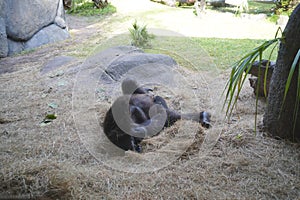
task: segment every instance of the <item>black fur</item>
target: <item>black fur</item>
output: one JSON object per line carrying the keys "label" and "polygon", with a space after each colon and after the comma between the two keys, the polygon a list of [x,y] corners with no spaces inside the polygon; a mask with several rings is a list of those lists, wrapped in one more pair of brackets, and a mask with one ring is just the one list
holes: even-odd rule
{"label": "black fur", "polygon": [[[120,97],[115,101],[113,106],[119,106],[120,110],[125,110],[118,114],[125,127],[123,130],[117,124],[112,111],[112,107],[107,111],[103,124],[104,132],[111,142],[125,151],[130,150],[141,152],[141,148],[139,144],[148,133],[153,132],[158,133],[163,127],[160,128],[160,123],[164,123],[163,126],[168,127],[174,124],[177,120],[182,119],[192,120],[201,123],[203,127],[210,128],[210,116],[207,112],[183,114],[178,113],[169,109],[165,100],[161,97],[150,94],[151,89],[139,87],[135,80],[129,79],[125,79],[122,84],[123,96]],[[161,105],[161,109],[163,109],[166,114],[165,122],[161,122],[161,113],[159,112],[151,118],[150,117],[149,109],[155,105]]]}

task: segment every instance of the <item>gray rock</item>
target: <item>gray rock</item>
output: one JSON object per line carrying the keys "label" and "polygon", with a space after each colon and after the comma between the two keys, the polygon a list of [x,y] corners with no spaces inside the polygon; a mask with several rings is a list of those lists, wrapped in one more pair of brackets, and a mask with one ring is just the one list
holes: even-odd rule
{"label": "gray rock", "polygon": [[110,64],[110,63],[122,56],[129,54],[139,53],[143,53],[144,52],[140,49],[136,47],[132,46],[116,46],[104,50],[97,53],[87,59],[86,60],[82,65],[82,69],[90,69],[95,67],[96,66],[100,68],[103,73],[100,77],[101,80],[110,83],[115,81],[104,71]]}
{"label": "gray rock", "polygon": [[65,15],[64,4],[63,0],[59,0],[58,9],[57,7],[57,12],[56,16],[60,17],[65,20]]}
{"label": "gray rock", "polygon": [[24,1],[14,0],[7,1],[8,5],[6,24],[7,29],[6,31],[8,36],[14,40],[18,41],[23,40],[28,40],[37,32],[42,28],[52,23],[56,17],[59,0],[28,0]]}
{"label": "gray rock", "polygon": [[31,49],[48,43],[51,43],[63,40],[69,37],[69,33],[67,31],[67,25],[65,19],[64,3],[63,0],[26,0],[22,1],[18,0],[0,0],[0,57],[4,57],[15,54],[27,49]]}
{"label": "gray rock", "polygon": [[0,3],[0,17],[5,18],[5,17],[7,10],[7,4],[6,0],[1,0]]}
{"label": "gray rock", "polygon": [[63,29],[67,27],[65,16],[65,13],[63,0],[59,0],[59,3],[57,11],[57,16],[55,18],[54,23],[56,23],[59,27],[63,28]]}
{"label": "gray rock", "polygon": [[0,0],[0,58],[5,57],[8,55],[8,46],[6,30],[5,17],[7,5],[6,1],[2,0],[1,2]]}
{"label": "gray rock", "polygon": [[76,60],[76,58],[69,56],[58,56],[54,58],[47,62],[45,66],[41,69],[41,73],[42,75],[47,73],[58,69],[62,67],[75,60]]}
{"label": "gray rock", "polygon": [[51,25],[46,27],[41,30],[37,33],[29,40],[25,43],[25,49],[32,49],[45,44],[52,43],[67,39],[70,36],[67,30],[66,29],[62,29],[56,25],[54,24]]}
{"label": "gray rock", "polygon": [[214,7],[222,7],[226,6],[225,0],[211,0],[207,3],[210,5]]}
{"label": "gray rock", "polygon": [[25,42],[17,42],[13,40],[8,39],[7,41],[8,43],[8,55],[10,56],[22,51],[25,50],[24,43]]}
{"label": "gray rock", "polygon": [[136,53],[132,54],[127,54],[120,56],[111,62],[105,70],[106,74],[112,78],[114,80],[119,80],[122,76],[124,74],[135,68],[139,67],[144,68],[155,68],[156,64],[157,65],[176,66],[177,65],[176,61],[172,58],[166,55],[157,54],[139,53]]}
{"label": "gray rock", "polygon": [[6,32],[5,23],[4,19],[1,16],[0,19],[0,58],[5,57],[8,55],[8,45]]}
{"label": "gray rock", "polygon": [[129,54],[140,53],[144,53],[142,50],[136,47],[132,46],[115,46],[117,47],[113,47],[100,52],[91,57],[92,58],[87,59],[87,63],[92,63],[92,65],[96,65],[102,68],[102,69],[106,69],[112,62],[122,56]]}
{"label": "gray rock", "polygon": [[60,17],[57,16],[57,18],[56,16],[54,21],[56,25],[63,29],[64,29],[68,26],[67,25],[64,19]]}

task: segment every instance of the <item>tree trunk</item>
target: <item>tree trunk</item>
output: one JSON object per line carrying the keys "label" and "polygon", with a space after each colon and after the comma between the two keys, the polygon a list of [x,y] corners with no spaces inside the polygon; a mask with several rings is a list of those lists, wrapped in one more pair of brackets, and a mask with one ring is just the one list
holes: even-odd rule
{"label": "tree trunk", "polygon": [[[284,31],[285,41],[281,43],[276,63],[276,66],[274,70],[270,85],[270,90],[269,92],[267,109],[264,118],[264,124],[268,132],[275,136],[282,138],[295,139],[300,139],[300,109],[299,109],[297,121],[295,122],[293,121],[293,117],[295,105],[297,85],[297,79],[299,67],[297,65],[297,69],[294,73],[294,76],[292,80],[288,94],[282,110],[281,109],[283,103],[283,99],[286,81],[293,61],[300,47],[300,5],[298,5],[293,12]],[[293,130],[294,123],[296,123],[296,127],[294,133]]]}

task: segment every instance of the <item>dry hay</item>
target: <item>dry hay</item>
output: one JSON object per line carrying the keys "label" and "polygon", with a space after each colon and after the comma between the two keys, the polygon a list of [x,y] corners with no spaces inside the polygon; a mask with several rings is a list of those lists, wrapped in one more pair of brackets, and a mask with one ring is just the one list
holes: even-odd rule
{"label": "dry hay", "polygon": [[[59,68],[66,73],[52,78],[47,75],[40,75],[40,70],[50,57],[48,51],[41,49],[33,53],[1,60],[1,64],[11,65],[17,71],[0,75],[1,92],[0,117],[0,198],[27,198],[31,197],[39,199],[298,199],[300,195],[300,177],[299,166],[300,156],[299,145],[282,140],[277,140],[270,137],[261,132],[254,134],[253,130],[254,112],[254,101],[251,88],[245,87],[231,121],[222,122],[222,114],[218,107],[220,101],[219,96],[223,88],[227,72],[215,78],[205,74],[210,89],[202,91],[209,98],[200,102],[201,107],[206,107],[213,115],[213,127],[210,131],[199,128],[197,134],[190,136],[192,143],[178,158],[163,168],[152,172],[144,173],[128,173],[114,170],[102,163],[90,154],[80,139],[76,130],[72,114],[72,90],[74,82],[76,67],[79,63]],[[165,129],[159,136],[143,141],[144,153],[140,154],[129,152],[123,157],[135,160],[144,159],[147,155],[154,154],[172,142],[183,122],[178,122],[175,126]],[[101,122],[111,102],[96,102],[94,108],[100,105],[101,110],[96,112]],[[46,126],[39,125],[47,113],[54,113],[58,116],[53,122]],[[209,140],[206,135],[215,135],[208,148],[203,144]],[[262,118],[264,103],[260,102],[258,119]],[[53,101],[59,106],[54,109],[47,105]],[[189,75],[190,80],[199,78],[201,74]],[[201,93],[202,86],[195,90]],[[168,102],[176,108],[176,103]],[[183,100],[188,97],[183,95]]]}
{"label": "dry hay", "polygon": [[[204,140],[205,136],[205,134],[203,128],[198,123],[194,122],[190,122],[178,121],[172,127],[166,128],[162,131],[157,136],[147,139],[143,140],[141,144],[142,145],[143,153],[152,152],[154,152],[161,148],[165,145],[171,142],[176,142],[172,140],[180,130],[183,126],[187,126],[187,125],[194,128],[196,127],[197,132],[193,135],[192,141],[186,140],[183,142],[187,143],[182,145],[188,147],[182,151],[180,157],[178,158],[183,159],[188,159],[189,155],[193,155],[197,153],[199,150]],[[192,132],[186,131],[185,132],[185,133],[190,134],[192,134]]]}

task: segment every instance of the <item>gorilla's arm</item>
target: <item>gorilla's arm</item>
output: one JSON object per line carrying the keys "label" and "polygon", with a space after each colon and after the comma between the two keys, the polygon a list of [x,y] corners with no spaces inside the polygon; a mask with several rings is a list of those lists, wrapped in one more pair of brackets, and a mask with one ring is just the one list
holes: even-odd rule
{"label": "gorilla's arm", "polygon": [[208,128],[210,127],[210,114],[206,112],[194,113],[185,114],[181,114],[175,111],[169,109],[166,102],[163,98],[159,96],[155,96],[154,99],[154,103],[157,104],[161,105],[166,109],[167,115],[167,119],[165,125],[165,127],[167,127],[171,126],[177,121],[181,119],[190,120],[197,121],[195,122],[200,122],[203,127]]}
{"label": "gorilla's arm", "polygon": [[181,115],[181,119],[190,120],[195,121],[201,123],[202,126],[206,128],[210,128],[211,127],[210,120],[211,115],[207,112],[203,111],[204,112],[197,113],[193,113],[183,114]]}

